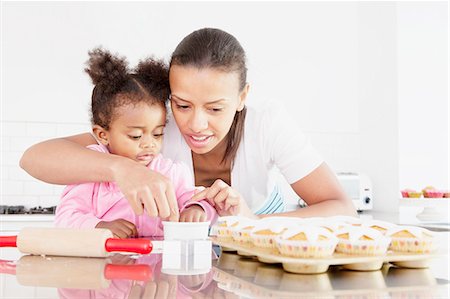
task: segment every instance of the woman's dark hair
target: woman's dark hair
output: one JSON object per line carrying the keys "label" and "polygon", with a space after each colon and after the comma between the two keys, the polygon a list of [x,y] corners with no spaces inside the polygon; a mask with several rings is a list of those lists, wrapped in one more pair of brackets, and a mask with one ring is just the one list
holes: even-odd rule
{"label": "woman's dark hair", "polygon": [[129,70],[127,62],[125,58],[113,55],[109,51],[97,48],[89,52],[89,59],[85,70],[90,76],[95,87],[93,88],[91,107],[91,122],[108,130],[112,120],[115,116],[115,110],[119,107],[128,104],[137,104],[143,102],[150,104],[156,104],[164,107],[169,96],[170,92],[168,76],[168,66],[161,60],[150,58],[140,61],[138,65],[134,70]]}
{"label": "woman's dark hair", "polygon": [[[236,38],[230,34],[219,29],[209,28],[204,28],[193,32],[184,38],[176,48],[172,55],[170,65],[191,66],[199,68],[215,68],[227,72],[236,72],[239,76],[239,91],[242,91],[246,85],[247,76],[246,57],[244,50]],[[230,159],[233,163],[238,149],[244,133],[244,125],[246,113],[246,106],[244,109],[236,112],[233,122],[227,136],[227,147],[223,158],[222,163]]]}

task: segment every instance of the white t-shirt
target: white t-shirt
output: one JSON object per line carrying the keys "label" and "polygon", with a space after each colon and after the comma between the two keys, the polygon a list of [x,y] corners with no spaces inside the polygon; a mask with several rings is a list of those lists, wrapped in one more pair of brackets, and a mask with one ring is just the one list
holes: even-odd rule
{"label": "white t-shirt", "polygon": [[[295,122],[279,103],[268,102],[255,107],[247,106],[247,113],[245,121],[244,136],[240,144],[231,173],[231,186],[241,194],[254,213],[260,210],[270,201],[279,190],[277,186],[277,171],[281,173],[290,185],[309,174],[323,162],[322,158],[315,150],[304,133],[300,130]],[[181,161],[187,164],[194,178],[192,157],[190,149],[181,135],[171,114],[169,112],[168,123],[165,133],[162,153],[167,158],[177,161]]]}

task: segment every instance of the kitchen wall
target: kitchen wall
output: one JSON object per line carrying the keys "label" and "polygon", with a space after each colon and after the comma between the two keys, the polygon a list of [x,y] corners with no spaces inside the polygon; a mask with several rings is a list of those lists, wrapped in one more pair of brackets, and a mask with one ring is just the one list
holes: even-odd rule
{"label": "kitchen wall", "polygon": [[[375,210],[395,210],[399,188],[408,185],[421,187],[425,182],[439,186],[448,181],[448,132],[441,127],[448,120],[447,83],[444,79],[448,65],[445,49],[447,43],[446,26],[448,18],[446,2],[423,3],[367,2],[287,2],[283,3],[261,2],[180,2],[164,3],[154,2],[122,3],[116,2],[18,3],[4,3],[2,13],[1,204],[56,205],[62,187],[36,181],[17,166],[20,156],[27,147],[41,140],[84,132],[89,129],[88,107],[92,87],[83,69],[88,50],[100,45],[127,56],[132,65],[150,53],[168,59],[176,44],[188,33],[202,27],[219,27],[235,35],[247,51],[251,91],[248,104],[255,105],[264,100],[275,100],[286,106],[315,145],[335,171],[366,172],[374,182]],[[412,161],[404,153],[411,153],[410,139],[399,137],[413,135],[411,129],[418,127],[431,133],[437,145],[423,150],[426,155],[434,158],[412,169],[403,167]],[[425,100],[440,112],[441,122],[421,122],[412,127],[404,124],[404,111],[421,113],[424,91],[434,90]],[[425,59],[432,62],[426,73],[417,74],[407,68]],[[410,52],[410,43],[426,39],[419,50]],[[422,29],[414,32],[415,40],[408,38],[408,28],[412,25]],[[438,33],[429,38],[429,31]],[[432,51],[437,45],[440,51]]]}

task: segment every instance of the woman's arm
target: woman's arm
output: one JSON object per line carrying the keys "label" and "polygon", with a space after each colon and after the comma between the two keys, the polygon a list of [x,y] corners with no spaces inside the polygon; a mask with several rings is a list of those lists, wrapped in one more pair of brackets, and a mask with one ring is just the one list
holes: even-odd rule
{"label": "woman's arm", "polygon": [[142,214],[144,207],[150,216],[168,218],[173,221],[178,221],[179,213],[176,199],[172,184],[169,179],[160,174],[149,169],[130,159],[115,155],[97,152],[84,147],[97,141],[88,133],[79,135],[45,141],[32,146],[26,150],[20,161],[20,166],[32,176],[49,183],[58,184],[74,184],[84,182],[97,182],[112,181],[116,182],[133,209],[138,215]]}
{"label": "woman's arm", "polygon": [[292,184],[291,185],[294,190],[308,205],[307,207],[290,212],[280,213],[269,215],[259,215],[262,217],[273,216],[271,215],[282,216],[311,217],[321,216],[344,215],[355,216],[357,215],[356,210],[351,200],[346,194],[334,174],[326,163],[322,163],[321,165],[305,177]]}
{"label": "woman's arm", "polygon": [[[192,201],[198,201],[204,198],[213,205],[221,216],[228,215],[237,214],[251,218],[262,218],[274,216],[307,217],[342,215],[357,216],[356,210],[351,200],[345,193],[334,174],[325,162],[305,177],[290,185],[294,190],[308,205],[307,207],[288,212],[272,214],[254,215],[239,194],[224,182],[220,180],[216,180],[214,184],[193,196]],[[238,213],[230,213],[230,208],[237,209]]]}
{"label": "woman's arm", "polygon": [[110,155],[91,150],[86,148],[87,145],[97,143],[91,134],[85,132],[84,134],[48,140],[34,145],[25,151],[20,161],[20,166],[32,176],[38,179],[49,183],[66,185],[87,182],[92,182],[113,181],[114,177],[113,167],[121,161],[121,157]]}

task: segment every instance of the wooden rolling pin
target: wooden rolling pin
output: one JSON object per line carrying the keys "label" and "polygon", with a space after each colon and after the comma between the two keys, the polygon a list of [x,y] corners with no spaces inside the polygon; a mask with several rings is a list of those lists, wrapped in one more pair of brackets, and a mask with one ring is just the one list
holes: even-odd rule
{"label": "wooden rolling pin", "polygon": [[146,264],[133,264],[129,265],[111,264],[109,259],[99,258],[61,257],[56,256],[52,257],[32,256],[23,256],[17,261],[0,261],[0,273],[3,273],[15,275],[19,284],[26,286],[51,287],[58,288],[85,289],[104,289],[110,287],[110,281],[116,279],[123,279],[137,281],[149,281],[152,277],[152,270],[150,266]]}
{"label": "wooden rolling pin", "polygon": [[113,238],[112,232],[107,229],[78,229],[56,228],[24,228],[19,232],[18,236],[0,236],[0,247],[17,247],[22,253],[36,255],[72,256],[77,257],[105,257],[111,255],[112,252],[130,252],[142,254],[149,254],[152,250],[152,241],[145,239],[119,239]]}

